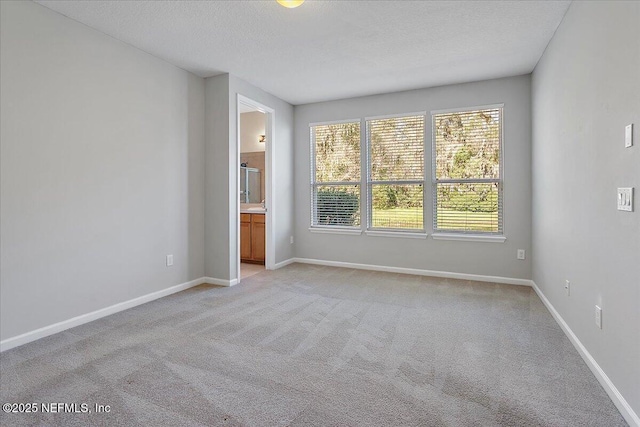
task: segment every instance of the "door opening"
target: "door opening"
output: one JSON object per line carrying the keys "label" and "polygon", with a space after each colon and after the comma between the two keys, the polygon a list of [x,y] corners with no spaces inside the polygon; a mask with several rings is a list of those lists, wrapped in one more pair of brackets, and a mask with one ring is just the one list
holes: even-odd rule
{"label": "door opening", "polygon": [[274,197],[272,173],[274,122],[274,109],[238,94],[237,111],[236,172],[237,182],[237,234],[237,276],[238,282],[264,270],[273,268],[275,257],[273,239],[273,220]]}

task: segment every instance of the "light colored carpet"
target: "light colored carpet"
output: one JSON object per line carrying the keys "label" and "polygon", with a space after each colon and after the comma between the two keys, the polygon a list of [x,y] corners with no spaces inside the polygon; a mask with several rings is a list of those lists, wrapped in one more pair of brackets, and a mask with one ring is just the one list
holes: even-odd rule
{"label": "light colored carpet", "polygon": [[259,273],[230,288],[202,285],[0,354],[1,402],[69,402],[111,405],[109,414],[2,414],[2,426],[38,425],[269,426],[493,426],[626,426],[618,411],[532,289],[524,287],[295,264],[279,270]]}

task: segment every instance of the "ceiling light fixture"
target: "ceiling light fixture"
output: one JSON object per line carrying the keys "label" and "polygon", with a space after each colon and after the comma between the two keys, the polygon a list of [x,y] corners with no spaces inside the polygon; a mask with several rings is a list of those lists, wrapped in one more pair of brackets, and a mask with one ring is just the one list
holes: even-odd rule
{"label": "ceiling light fixture", "polygon": [[277,0],[277,3],[287,8],[295,8],[299,6],[303,3],[304,3],[304,0]]}

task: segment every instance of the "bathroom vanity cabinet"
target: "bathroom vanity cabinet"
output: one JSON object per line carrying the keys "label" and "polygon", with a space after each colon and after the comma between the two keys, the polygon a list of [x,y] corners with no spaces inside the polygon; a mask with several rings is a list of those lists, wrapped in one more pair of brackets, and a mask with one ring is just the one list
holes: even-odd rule
{"label": "bathroom vanity cabinet", "polygon": [[242,262],[259,263],[264,265],[265,259],[265,215],[262,213],[241,213],[240,224],[240,253]]}

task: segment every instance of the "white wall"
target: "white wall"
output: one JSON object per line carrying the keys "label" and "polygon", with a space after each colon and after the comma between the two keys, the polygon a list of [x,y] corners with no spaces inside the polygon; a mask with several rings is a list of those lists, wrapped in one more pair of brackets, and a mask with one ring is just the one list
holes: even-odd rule
{"label": "white wall", "polygon": [[[640,415],[640,203],[640,2],[573,2],[532,76],[533,98],[533,279],[634,410]],[[616,187],[635,187],[636,204],[634,213],[616,211]],[[634,122],[634,148],[624,148],[624,127]],[[594,308],[597,303],[603,310],[603,330],[595,326]],[[571,295],[566,296],[563,285],[566,279],[571,280]]]}
{"label": "white wall", "polygon": [[[296,257],[387,266],[526,279],[530,278],[530,257],[523,261],[515,259],[517,249],[530,250],[531,215],[530,124],[530,76],[519,76],[510,78],[387,94],[296,106],[295,111],[296,135],[295,156],[296,208]],[[363,235],[351,236],[313,233],[309,232],[310,220],[310,146],[309,123],[359,118],[371,116],[487,105],[504,102],[504,229],[507,239],[505,243],[489,243],[379,237]],[[427,191],[426,210],[431,224],[431,194]],[[427,135],[431,135],[431,121],[427,120]],[[429,168],[426,176],[432,176]]]}
{"label": "white wall", "polygon": [[265,152],[265,143],[259,142],[260,135],[265,135],[265,122],[266,118],[264,113],[258,111],[252,112],[242,113],[241,116],[240,139],[241,143],[241,153],[256,152]]}
{"label": "white wall", "polygon": [[[204,240],[204,80],[32,2],[1,2],[0,115],[1,197],[0,225],[1,235],[0,336],[1,340],[203,276]],[[165,267],[165,254],[174,254],[175,264],[170,268]]]}
{"label": "white wall", "polygon": [[275,134],[271,143],[275,166],[271,172],[275,189],[271,202],[274,207],[271,218],[273,222],[276,253],[276,264],[294,257],[294,245],[289,243],[289,238],[293,233],[293,107],[284,101],[234,76],[226,74],[206,79],[206,165],[207,177],[206,181],[205,271],[207,276],[223,280],[237,279],[236,267],[238,260],[237,224],[238,218],[237,203],[238,197],[236,177],[239,171],[239,158],[236,154],[237,140],[237,95],[239,94],[265,105],[275,110]]}

